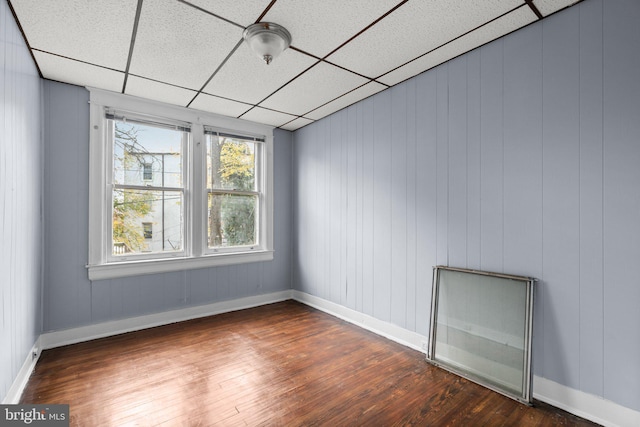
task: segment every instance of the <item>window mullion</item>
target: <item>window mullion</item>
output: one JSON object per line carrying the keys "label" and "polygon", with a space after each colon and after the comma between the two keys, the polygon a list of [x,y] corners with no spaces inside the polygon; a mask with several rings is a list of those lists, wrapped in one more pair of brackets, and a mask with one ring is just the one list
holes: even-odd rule
{"label": "window mullion", "polygon": [[190,240],[189,253],[191,256],[198,257],[204,253],[204,247],[206,244],[206,215],[204,215],[204,208],[206,205],[206,169],[205,165],[206,149],[206,145],[203,126],[198,123],[193,123],[191,131],[191,146],[188,152],[189,160],[191,167],[188,179],[190,180],[189,185],[190,192],[189,197],[190,203],[189,230]]}

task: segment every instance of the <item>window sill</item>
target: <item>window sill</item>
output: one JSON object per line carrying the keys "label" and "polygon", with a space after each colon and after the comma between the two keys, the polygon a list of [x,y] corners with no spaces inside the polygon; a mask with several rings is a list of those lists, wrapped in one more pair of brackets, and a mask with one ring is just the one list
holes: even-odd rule
{"label": "window sill", "polygon": [[208,255],[197,257],[167,258],[165,259],[115,262],[104,264],[87,266],[88,272],[89,280],[93,281],[149,274],[154,274],[185,270],[246,263],[269,261],[273,260],[273,251],[269,250],[263,250],[261,251]]}

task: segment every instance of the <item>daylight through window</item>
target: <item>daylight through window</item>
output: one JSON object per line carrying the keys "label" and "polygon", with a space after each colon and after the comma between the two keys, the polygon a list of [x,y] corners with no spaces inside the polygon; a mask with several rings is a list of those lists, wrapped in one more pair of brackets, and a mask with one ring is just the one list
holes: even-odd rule
{"label": "daylight through window", "polygon": [[[112,189],[112,226],[113,256],[122,257],[143,253],[177,252],[183,250],[184,230],[184,203],[183,152],[187,142],[188,134],[187,129],[174,126],[162,126],[110,115],[108,125],[113,148]],[[155,223],[157,231],[156,236],[152,236],[151,227]]]}
{"label": "daylight through window", "polygon": [[256,162],[260,160],[262,140],[256,139],[251,140],[238,136],[220,133],[207,129],[207,191],[208,225],[207,241],[209,248],[244,246],[252,246],[256,244],[258,239],[258,233],[256,220],[259,204],[259,185],[256,174]]}
{"label": "daylight through window", "polygon": [[91,89],[90,201],[89,236],[89,276],[91,280],[240,263],[266,261],[273,259],[273,207],[271,157],[272,127],[132,98]]}

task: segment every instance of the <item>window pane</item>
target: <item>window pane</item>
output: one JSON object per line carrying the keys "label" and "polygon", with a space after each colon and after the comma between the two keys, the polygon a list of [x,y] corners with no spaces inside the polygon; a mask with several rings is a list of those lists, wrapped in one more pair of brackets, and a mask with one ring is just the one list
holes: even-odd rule
{"label": "window pane", "polygon": [[524,393],[525,379],[527,339],[527,291],[526,282],[488,275],[484,275],[440,269],[438,273],[437,311],[435,356],[436,360],[474,378],[479,378],[499,388],[519,395]]}
{"label": "window pane", "polygon": [[185,132],[136,123],[129,123],[114,119],[114,157],[113,180],[114,184],[131,185],[140,185],[162,187],[182,187],[182,142]]}
{"label": "window pane", "polygon": [[252,245],[256,244],[256,224],[255,220],[257,207],[257,196],[234,195],[228,194],[208,194],[208,243],[209,247],[226,247]]}
{"label": "window pane", "polygon": [[252,142],[239,139],[235,139],[213,135],[208,135],[207,154],[207,189],[225,189],[249,191],[255,191],[255,152],[256,144]]}
{"label": "window pane", "polygon": [[113,255],[128,255],[149,252],[162,252],[181,251],[183,247],[183,201],[182,192],[121,189],[116,189],[113,193]]}

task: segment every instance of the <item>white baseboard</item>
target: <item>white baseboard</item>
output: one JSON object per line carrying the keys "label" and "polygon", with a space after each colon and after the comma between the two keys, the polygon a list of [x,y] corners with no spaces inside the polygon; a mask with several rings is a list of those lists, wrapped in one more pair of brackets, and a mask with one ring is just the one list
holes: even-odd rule
{"label": "white baseboard", "polygon": [[291,299],[291,291],[287,290],[266,294],[247,297],[199,306],[191,307],[119,320],[111,321],[70,329],[44,333],[40,338],[42,349],[48,349],[110,336],[193,319],[250,308]]}
{"label": "white baseboard", "polygon": [[[590,420],[607,427],[632,427],[640,426],[640,412],[625,407],[597,396],[573,389],[538,376],[534,376],[533,383],[533,394],[534,398],[586,419]],[[428,338],[395,325],[385,322],[343,306],[303,292],[292,290],[292,298],[296,300],[404,345],[424,353],[423,343],[428,342]]]}
{"label": "white baseboard", "polygon": [[178,322],[234,311],[250,308],[291,299],[291,291],[287,290],[261,295],[253,296],[199,306],[192,307],[102,323],[64,330],[49,332],[41,335],[32,348],[11,387],[2,402],[4,404],[17,404],[43,350],[91,340]]}
{"label": "white baseboard", "polygon": [[2,401],[2,404],[18,404],[22,394],[40,356],[41,350],[40,338],[38,338],[27,355],[23,364],[6,395]]}
{"label": "white baseboard", "polygon": [[375,318],[346,307],[318,297],[300,291],[292,290],[292,298],[295,300],[320,310],[382,336],[405,346],[422,352],[426,354],[426,347],[422,347],[428,342],[428,338],[420,334],[408,330],[398,326]]}
{"label": "white baseboard", "polygon": [[640,426],[640,412],[625,407],[600,397],[567,387],[547,379],[535,376],[533,382],[534,394],[534,398],[586,419],[590,420],[607,427],[635,427]]}
{"label": "white baseboard", "polygon": [[[42,334],[34,345],[2,403],[7,404],[14,404],[18,402],[42,350],[167,324],[239,310],[292,299],[296,300],[418,351],[425,353],[425,345],[428,341],[427,337],[327,300],[297,290],[287,290],[268,294],[261,295],[153,314]],[[534,376],[533,393],[535,398],[579,416],[608,427],[640,426],[640,412],[622,406],[602,398],[567,387],[544,378]]]}

